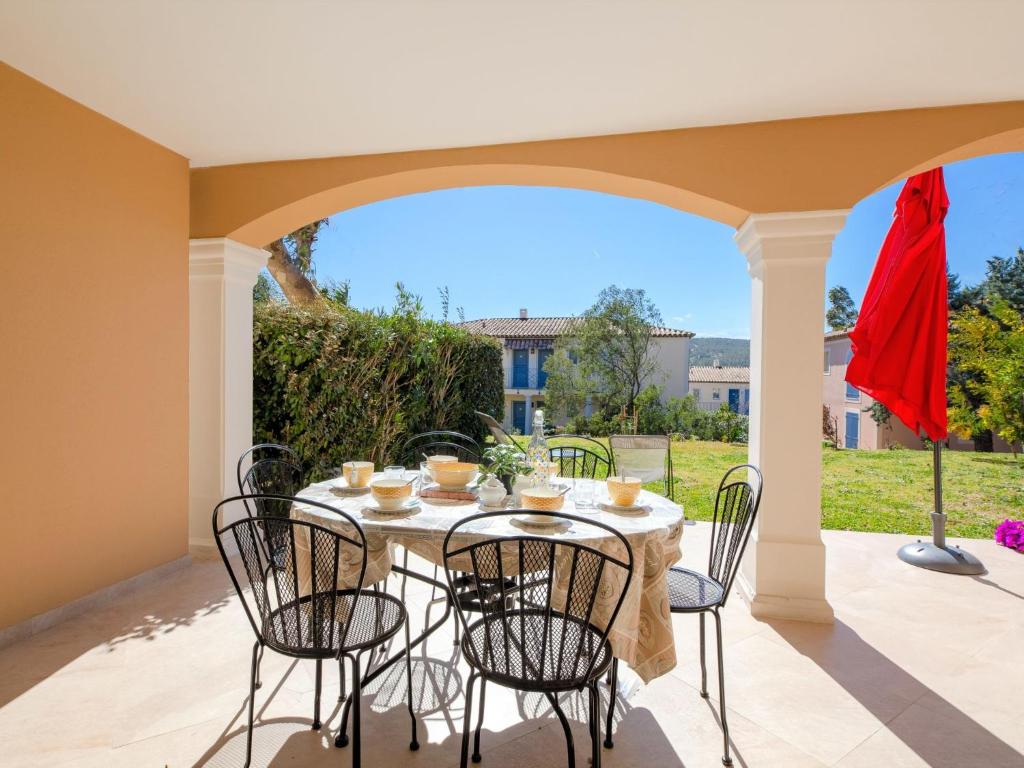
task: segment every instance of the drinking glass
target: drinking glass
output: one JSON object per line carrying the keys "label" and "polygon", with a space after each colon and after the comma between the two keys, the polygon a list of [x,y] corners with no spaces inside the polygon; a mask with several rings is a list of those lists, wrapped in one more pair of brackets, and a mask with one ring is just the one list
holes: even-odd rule
{"label": "drinking glass", "polygon": [[575,480],[573,495],[576,509],[588,509],[594,507],[596,483],[593,479],[580,479]]}
{"label": "drinking glass", "polygon": [[389,465],[384,468],[384,477],[388,479],[403,479],[405,470],[404,466],[398,465]]}

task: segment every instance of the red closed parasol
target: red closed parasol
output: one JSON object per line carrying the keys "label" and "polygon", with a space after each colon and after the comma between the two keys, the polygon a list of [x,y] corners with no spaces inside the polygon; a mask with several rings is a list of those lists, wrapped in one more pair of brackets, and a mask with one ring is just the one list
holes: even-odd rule
{"label": "red closed parasol", "polygon": [[985,572],[979,560],[956,546],[946,546],[941,489],[941,442],[947,435],[947,411],[946,396],[948,305],[944,220],[949,206],[941,167],[908,178],[898,198],[891,227],[880,251],[855,327],[850,333],[854,354],[847,368],[846,381],[884,405],[915,433],[924,432],[934,443],[934,481],[935,503],[932,515],[933,542],[904,545],[899,552],[900,558],[913,565],[951,573],[974,574]]}
{"label": "red closed parasol", "polygon": [[922,430],[934,441],[947,436],[946,399],[947,337],[947,287],[944,219],[949,206],[941,167],[909,178],[897,200],[893,223],[880,251],[855,328],[850,333],[854,353],[847,369],[846,381],[888,407],[900,420],[916,433]]}

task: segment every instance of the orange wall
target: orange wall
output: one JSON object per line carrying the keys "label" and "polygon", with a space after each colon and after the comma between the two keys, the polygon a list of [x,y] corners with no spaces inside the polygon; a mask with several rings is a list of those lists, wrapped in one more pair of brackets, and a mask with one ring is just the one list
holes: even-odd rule
{"label": "orange wall", "polygon": [[0,246],[4,294],[0,306],[0,409],[0,475],[3,481],[0,629],[187,553],[188,279],[189,174],[187,160],[76,103],[0,63]]}

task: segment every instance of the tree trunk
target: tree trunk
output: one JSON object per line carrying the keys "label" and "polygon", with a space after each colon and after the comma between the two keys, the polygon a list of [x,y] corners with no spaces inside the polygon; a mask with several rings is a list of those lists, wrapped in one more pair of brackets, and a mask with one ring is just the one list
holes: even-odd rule
{"label": "tree trunk", "polygon": [[994,440],[992,430],[984,430],[972,435],[976,452],[983,452],[990,453],[994,451]]}
{"label": "tree trunk", "polygon": [[267,266],[289,303],[298,306],[307,306],[322,303],[322,296],[316,287],[289,259],[283,241],[279,239],[266,247],[271,253]]}

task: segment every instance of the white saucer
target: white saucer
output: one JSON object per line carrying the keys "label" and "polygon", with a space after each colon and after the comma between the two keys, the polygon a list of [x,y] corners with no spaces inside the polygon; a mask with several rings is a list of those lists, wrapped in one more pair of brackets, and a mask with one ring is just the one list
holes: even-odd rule
{"label": "white saucer", "polygon": [[355,488],[348,486],[335,486],[330,487],[331,492],[338,496],[349,497],[361,496],[370,492],[369,486],[359,488]]}
{"label": "white saucer", "polygon": [[521,514],[512,516],[511,520],[512,524],[526,528],[551,530],[560,528],[567,529],[571,526],[571,521],[559,518],[552,518],[547,521],[539,521],[531,519],[532,515]]}
{"label": "white saucer", "polygon": [[408,514],[414,510],[418,510],[420,504],[420,500],[416,498],[412,498],[403,502],[399,507],[391,509],[386,509],[382,508],[375,503],[370,503],[363,508],[364,513],[366,511],[382,515],[391,515]]}
{"label": "white saucer", "polygon": [[621,506],[613,504],[609,501],[599,501],[596,506],[601,510],[617,514],[626,515],[640,515],[650,512],[652,508],[647,505],[641,505]]}

